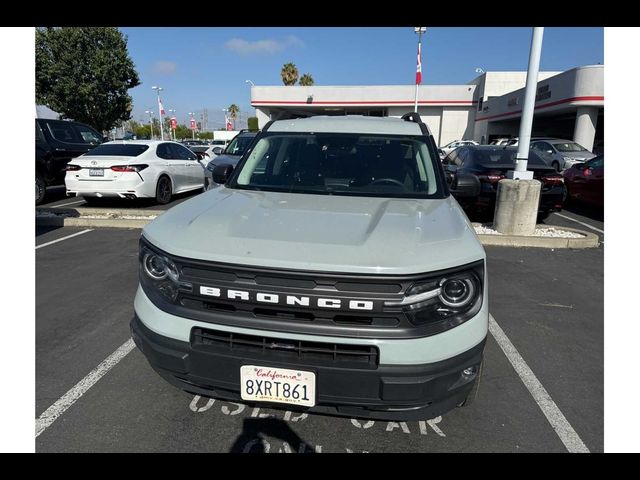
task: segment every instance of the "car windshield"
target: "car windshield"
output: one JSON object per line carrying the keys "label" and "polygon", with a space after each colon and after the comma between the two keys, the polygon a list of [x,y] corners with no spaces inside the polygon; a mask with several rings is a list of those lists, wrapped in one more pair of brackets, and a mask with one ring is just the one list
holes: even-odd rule
{"label": "car windshield", "polygon": [[134,157],[138,156],[149,149],[148,145],[142,144],[134,144],[128,143],[126,144],[103,144],[96,147],[86,154],[88,156],[123,156]]}
{"label": "car windshield", "polygon": [[230,188],[300,193],[411,198],[443,198],[443,191],[434,160],[431,156],[423,137],[417,136],[392,136],[365,134],[313,133],[280,133],[274,132],[260,138],[251,152],[243,161],[239,170],[228,184]]}
{"label": "car windshield", "polygon": [[[477,163],[486,168],[496,167],[498,165],[515,165],[515,158],[517,151],[515,148],[507,150],[503,149],[479,148],[474,153],[475,159]],[[528,157],[528,165],[547,166],[534,152],[530,151]]]}
{"label": "car windshield", "polygon": [[587,151],[585,148],[578,144],[573,142],[565,142],[561,143],[555,143],[553,144],[556,149],[560,152],[578,152]]}
{"label": "car windshield", "polygon": [[250,145],[253,140],[255,136],[253,135],[239,135],[234,138],[227,147],[224,153],[230,155],[243,155],[248,146]]}

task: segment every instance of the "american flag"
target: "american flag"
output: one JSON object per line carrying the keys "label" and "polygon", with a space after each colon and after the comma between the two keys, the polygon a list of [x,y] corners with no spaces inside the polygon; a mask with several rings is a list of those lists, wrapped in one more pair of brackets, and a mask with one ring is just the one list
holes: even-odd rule
{"label": "american flag", "polygon": [[231,131],[233,130],[233,126],[230,119],[228,118],[226,114],[225,113],[225,117],[226,129],[227,131]]}
{"label": "american flag", "polygon": [[416,80],[416,85],[421,84],[422,80],[421,59],[421,46],[419,42],[418,46],[417,55],[417,59]]}
{"label": "american flag", "polygon": [[160,110],[160,115],[165,115],[165,111],[161,100],[159,100]]}

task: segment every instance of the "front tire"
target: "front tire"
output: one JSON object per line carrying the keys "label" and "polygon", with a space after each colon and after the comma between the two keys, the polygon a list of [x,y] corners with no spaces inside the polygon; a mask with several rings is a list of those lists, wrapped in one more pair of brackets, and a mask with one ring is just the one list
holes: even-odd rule
{"label": "front tire", "polygon": [[46,195],[46,185],[42,176],[40,173],[36,172],[35,182],[36,184],[36,206],[43,202]]}
{"label": "front tire", "polygon": [[171,200],[172,196],[172,192],[171,181],[168,176],[163,176],[159,178],[156,188],[156,202],[161,205],[168,204]]}

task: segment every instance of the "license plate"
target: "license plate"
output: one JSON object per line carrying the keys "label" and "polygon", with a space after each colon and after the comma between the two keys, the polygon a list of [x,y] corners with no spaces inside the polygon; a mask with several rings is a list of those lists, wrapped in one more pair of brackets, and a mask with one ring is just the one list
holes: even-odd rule
{"label": "license plate", "polygon": [[104,170],[102,169],[89,169],[89,176],[104,176]]}
{"label": "license plate", "polygon": [[241,399],[246,400],[291,404],[311,407],[315,405],[315,373],[306,371],[249,365],[245,365],[240,368],[241,392]]}

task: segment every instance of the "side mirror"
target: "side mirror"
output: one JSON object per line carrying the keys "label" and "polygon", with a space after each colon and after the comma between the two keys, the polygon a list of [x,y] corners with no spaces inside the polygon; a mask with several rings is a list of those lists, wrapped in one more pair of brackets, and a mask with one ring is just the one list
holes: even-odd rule
{"label": "side mirror", "polygon": [[228,180],[232,173],[234,169],[233,165],[227,164],[215,165],[212,173],[213,181],[219,184],[225,184]]}
{"label": "side mirror", "polygon": [[103,136],[103,137],[102,141],[105,142],[109,142],[110,140],[111,139],[107,136]]}
{"label": "side mirror", "polygon": [[218,155],[222,154],[223,150],[221,147],[214,147],[212,151],[213,151],[214,154]]}
{"label": "side mirror", "polygon": [[450,190],[452,194],[456,197],[475,197],[479,195],[481,191],[481,186],[479,178],[477,176],[469,174],[461,174],[456,177],[456,181],[454,186]]}
{"label": "side mirror", "polygon": [[196,155],[198,160],[202,160],[204,159],[206,154],[203,152],[195,152],[195,156]]}

